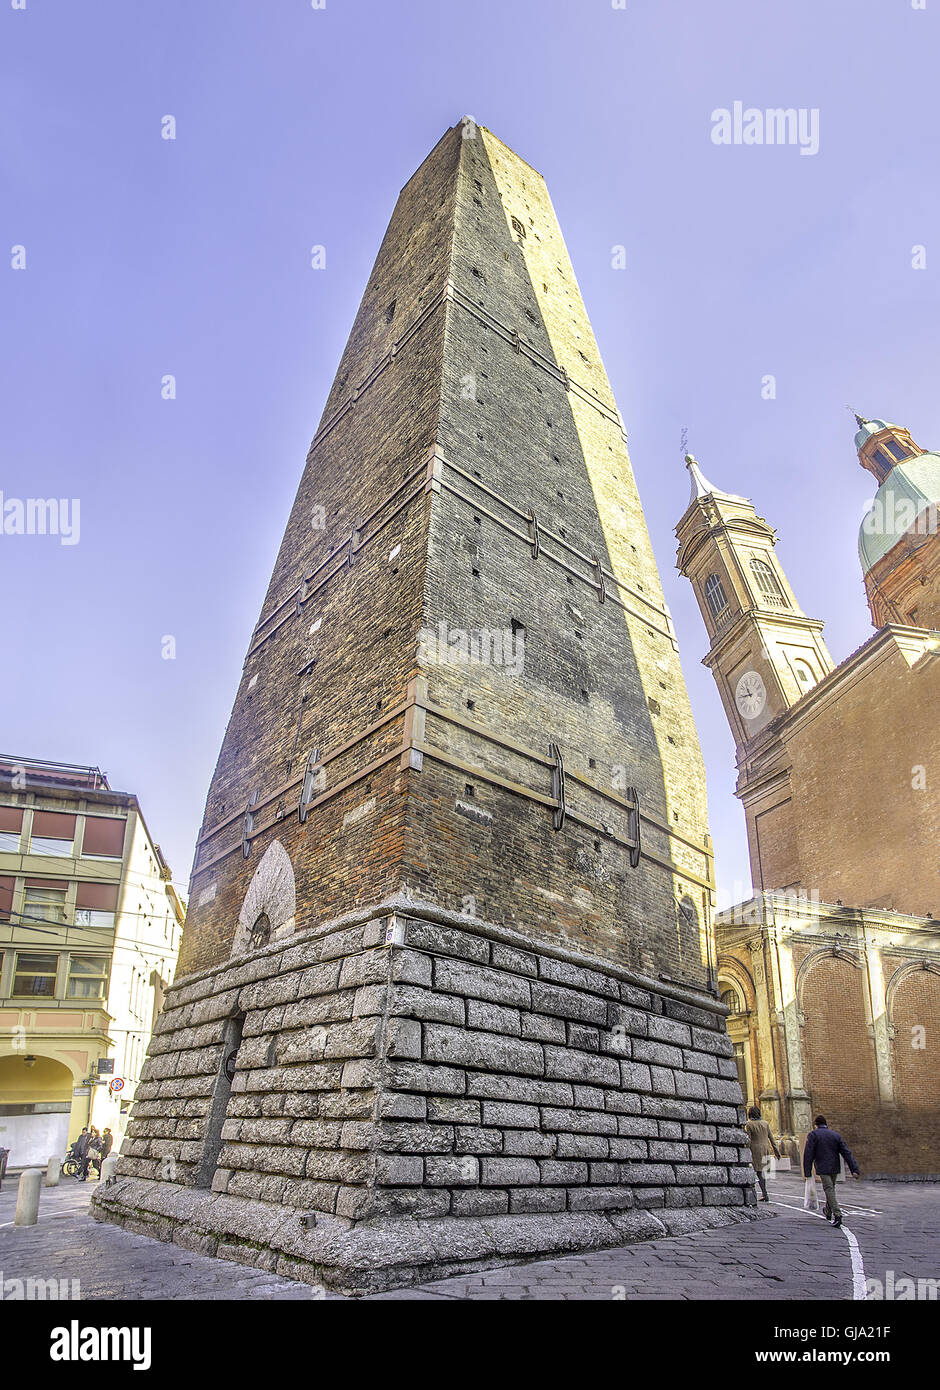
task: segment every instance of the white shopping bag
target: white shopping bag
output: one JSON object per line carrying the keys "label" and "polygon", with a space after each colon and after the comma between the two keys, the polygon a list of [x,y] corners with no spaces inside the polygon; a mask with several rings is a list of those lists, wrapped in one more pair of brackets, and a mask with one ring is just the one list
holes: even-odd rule
{"label": "white shopping bag", "polygon": [[818,1210],[818,1200],[815,1182],[812,1177],[805,1180],[803,1205],[805,1210]]}

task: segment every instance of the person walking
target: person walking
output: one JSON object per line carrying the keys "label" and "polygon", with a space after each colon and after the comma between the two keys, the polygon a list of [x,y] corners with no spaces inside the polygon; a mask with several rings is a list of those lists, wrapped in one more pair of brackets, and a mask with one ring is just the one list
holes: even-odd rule
{"label": "person walking", "polygon": [[108,1157],[113,1146],[113,1135],[111,1129],[107,1127],[102,1131],[101,1142],[101,1161]]}
{"label": "person walking", "polygon": [[760,1109],[755,1105],[749,1108],[747,1121],[744,1128],[750,1145],[752,1164],[755,1170],[761,1194],[760,1201],[769,1201],[765,1178],[765,1169],[771,1153],[779,1159],[780,1155],[767,1122],[762,1119]]}
{"label": "person walking", "polygon": [[822,1213],[828,1221],[831,1217],[834,1227],[842,1226],[843,1216],[836,1193],[836,1183],[841,1167],[840,1156],[844,1158],[854,1179],[858,1180],[860,1176],[859,1167],[853,1155],[839,1133],[829,1128],[825,1116],[817,1115],[814,1122],[816,1128],[808,1135],[803,1153],[803,1171],[805,1179],[811,1179],[814,1165],[822,1182],[826,1200]]}

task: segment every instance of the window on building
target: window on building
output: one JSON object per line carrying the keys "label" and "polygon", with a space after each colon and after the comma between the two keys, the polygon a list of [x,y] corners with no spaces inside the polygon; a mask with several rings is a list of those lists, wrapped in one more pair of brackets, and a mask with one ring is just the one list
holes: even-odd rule
{"label": "window on building", "polygon": [[511,222],[512,228],[518,237],[524,239],[526,236],[526,230],[524,225],[521,220],[514,216],[511,216]]}
{"label": "window on building", "polygon": [[816,677],[809,663],[804,660],[795,660],[794,667],[798,679],[802,687],[807,690],[816,684]]}
{"label": "window on building", "polygon": [[113,927],[117,905],[119,889],[117,884],[104,884],[85,882],[79,882],[76,891],[76,901],[75,922],[76,926]]}
{"label": "window on building", "polygon": [[23,816],[23,811],[12,807],[0,807],[0,852],[19,853]]}
{"label": "window on building", "polygon": [[114,927],[115,917],[114,912],[84,908],[76,908],[75,915],[75,926],[110,928]]}
{"label": "window on building", "polygon": [[725,989],[720,996],[721,1003],[733,1013],[741,1012],[741,1007],[739,999],[736,993],[733,989]]}
{"label": "window on building", "polygon": [[890,439],[885,441],[887,450],[891,453],[895,460],[900,461],[911,456],[911,452],[904,444],[897,440]]}
{"label": "window on building", "polygon": [[770,563],[762,557],[755,556],[750,559],[750,566],[762,599],[772,606],[781,607],[789,606],[778,578]]}
{"label": "window on building", "polygon": [[54,953],[32,953],[18,952],[16,958],[12,992],[14,996],[51,998],[55,996],[58,956]]}
{"label": "window on building", "polygon": [[123,855],[126,822],[123,818],[88,816],[85,823],[82,846],[82,857],[122,859]]}
{"label": "window on building", "polygon": [[99,956],[85,956],[72,954],[69,960],[69,970],[66,994],[68,998],[91,999],[101,999],[105,997],[108,971],[108,957],[103,955]]}
{"label": "window on building", "polygon": [[59,924],[65,920],[66,896],[66,887],[52,884],[32,883],[27,879],[24,900],[24,916],[31,919],[37,919]]}
{"label": "window on building", "polygon": [[713,617],[718,618],[728,606],[728,600],[720,578],[717,574],[711,574],[705,582],[704,591],[707,603]]}
{"label": "window on building", "polygon": [[33,817],[33,821],[30,844],[30,853],[60,857],[71,857],[73,852],[76,824],[76,816],[55,812],[45,812],[35,811]]}

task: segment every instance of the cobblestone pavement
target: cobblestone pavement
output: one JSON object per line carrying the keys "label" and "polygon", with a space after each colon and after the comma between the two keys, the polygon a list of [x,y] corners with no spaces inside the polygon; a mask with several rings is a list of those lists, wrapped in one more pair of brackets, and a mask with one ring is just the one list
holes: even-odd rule
{"label": "cobblestone pavement", "polygon": [[[940,1184],[839,1183],[846,1229],[838,1232],[816,1215],[802,1211],[802,1182],[796,1173],[785,1173],[770,1182],[772,1219],[597,1252],[512,1266],[433,1282],[417,1288],[372,1296],[376,1299],[493,1300],[661,1300],[850,1299],[864,1290],[864,1279],[908,1278],[940,1280]],[[0,1193],[0,1273],[3,1278],[81,1279],[81,1299],[308,1300],[314,1295],[307,1286],[271,1274],[195,1254],[93,1221],[87,1209],[93,1184],[64,1179],[57,1188],[43,1189],[38,1226],[21,1228],[12,1226],[17,1178],[8,1176]],[[851,1234],[858,1245],[854,1280]]]}

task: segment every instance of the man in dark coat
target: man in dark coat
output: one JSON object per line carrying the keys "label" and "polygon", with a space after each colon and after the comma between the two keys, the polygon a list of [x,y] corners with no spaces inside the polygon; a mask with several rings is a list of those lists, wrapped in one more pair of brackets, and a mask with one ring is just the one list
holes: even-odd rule
{"label": "man in dark coat", "polygon": [[832,1219],[835,1227],[841,1226],[843,1217],[836,1194],[836,1183],[840,1168],[840,1156],[844,1157],[854,1179],[860,1176],[858,1164],[839,1133],[830,1129],[824,1116],[818,1115],[815,1120],[815,1130],[808,1135],[803,1154],[803,1172],[805,1178],[811,1179],[814,1165],[823,1185],[826,1199],[823,1214],[827,1220]]}
{"label": "man in dark coat", "polygon": [[71,1147],[71,1154],[79,1164],[79,1179],[84,1181],[87,1176],[88,1157],[90,1144],[92,1136],[87,1128],[83,1128],[80,1134]]}

